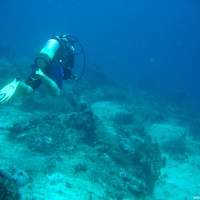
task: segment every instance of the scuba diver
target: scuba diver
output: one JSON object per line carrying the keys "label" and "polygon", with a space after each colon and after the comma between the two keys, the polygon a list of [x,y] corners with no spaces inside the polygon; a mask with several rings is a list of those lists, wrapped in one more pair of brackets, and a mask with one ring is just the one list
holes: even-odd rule
{"label": "scuba diver", "polygon": [[[34,91],[42,84],[44,85],[51,96],[56,97],[60,96],[61,93],[63,80],[72,79],[77,80],[77,81],[81,79],[84,73],[85,67],[85,53],[83,47],[79,41],[73,36],[69,34],[62,35],[53,35],[47,42],[40,52],[36,57],[32,65],[32,69],[31,73],[25,82],[21,81],[21,78],[16,78],[9,84],[0,90],[0,102],[1,104],[5,103],[14,95],[16,91],[23,95],[28,95]],[[74,57],[79,54],[83,54],[83,69],[79,77],[74,74],[72,70],[74,66]],[[79,46],[81,52],[75,53],[75,48],[74,46],[76,42]]]}

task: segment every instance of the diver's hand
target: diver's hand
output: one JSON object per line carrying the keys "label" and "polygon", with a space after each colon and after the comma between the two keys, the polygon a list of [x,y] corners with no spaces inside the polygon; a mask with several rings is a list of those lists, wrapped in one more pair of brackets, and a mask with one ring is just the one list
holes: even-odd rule
{"label": "diver's hand", "polygon": [[77,75],[76,75],[72,73],[70,76],[70,79],[77,80],[78,79]]}
{"label": "diver's hand", "polygon": [[46,76],[45,75],[41,69],[39,68],[38,68],[35,73],[30,79],[29,82],[34,82],[42,79]]}
{"label": "diver's hand", "polygon": [[64,80],[73,79],[74,80],[78,80],[77,76],[76,76],[70,68],[69,68],[65,70],[64,75]]}
{"label": "diver's hand", "polygon": [[3,104],[7,102],[14,94],[20,82],[20,79],[16,78],[17,79],[14,79],[11,83],[7,85],[3,88],[0,90],[0,103]]}

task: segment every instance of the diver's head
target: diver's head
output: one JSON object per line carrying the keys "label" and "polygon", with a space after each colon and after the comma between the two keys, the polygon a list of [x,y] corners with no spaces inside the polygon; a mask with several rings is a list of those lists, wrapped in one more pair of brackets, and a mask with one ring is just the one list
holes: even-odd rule
{"label": "diver's head", "polygon": [[69,50],[74,51],[75,50],[74,47],[74,41],[70,34],[62,34],[64,35],[60,36],[61,42],[62,40],[63,45],[66,49],[69,48]]}

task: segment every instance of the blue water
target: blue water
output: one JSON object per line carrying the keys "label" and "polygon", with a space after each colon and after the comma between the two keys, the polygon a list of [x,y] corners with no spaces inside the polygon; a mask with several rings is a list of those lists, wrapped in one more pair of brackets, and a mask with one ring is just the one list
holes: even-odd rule
{"label": "blue water", "polygon": [[138,87],[155,92],[184,92],[197,102],[200,100],[200,68],[200,2],[197,0],[158,0],[151,1],[147,0],[128,0],[124,1],[120,0],[113,1],[109,0],[83,0],[79,1],[59,0],[2,0],[0,4],[0,30],[1,43],[5,43],[13,48],[14,52],[20,56],[34,56],[46,41],[51,34],[56,33],[63,33],[67,32],[76,35],[84,46],[87,56],[87,64],[95,64],[101,66],[102,70],[106,73],[114,80],[132,87]]}

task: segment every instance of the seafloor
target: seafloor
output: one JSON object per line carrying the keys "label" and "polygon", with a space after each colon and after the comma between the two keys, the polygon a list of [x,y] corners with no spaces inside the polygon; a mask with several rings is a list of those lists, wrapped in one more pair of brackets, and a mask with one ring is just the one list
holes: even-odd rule
{"label": "seafloor", "polygon": [[[62,96],[58,99],[51,99],[42,88],[29,97],[23,98],[16,96],[8,103],[0,106],[0,200],[8,199],[35,200],[130,200],[136,199],[155,200],[179,200],[200,199],[200,139],[200,113],[196,106],[192,104],[184,93],[171,93],[160,96],[149,92],[145,92],[141,89],[123,87],[108,79],[100,70],[98,66],[91,66],[87,71],[82,81],[78,82],[68,81],[64,83]],[[25,77],[26,73],[22,68],[28,63],[26,59],[13,62],[1,58],[0,65],[0,73],[9,75],[1,77],[1,87],[17,73]],[[12,67],[12,72],[8,72]]]}

